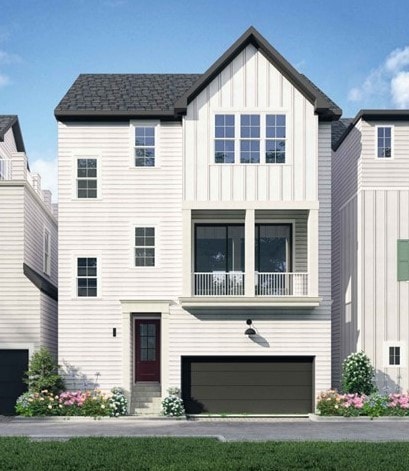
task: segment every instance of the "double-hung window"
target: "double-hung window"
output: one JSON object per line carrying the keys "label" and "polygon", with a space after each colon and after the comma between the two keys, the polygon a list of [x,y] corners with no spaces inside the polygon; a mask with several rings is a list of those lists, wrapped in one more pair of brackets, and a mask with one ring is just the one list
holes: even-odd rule
{"label": "double-hung window", "polygon": [[82,257],[77,259],[77,297],[97,297],[97,258],[93,257],[89,258]]}
{"label": "double-hung window", "polygon": [[97,198],[97,159],[93,158],[77,158],[77,198]]}
{"label": "double-hung window", "polygon": [[392,126],[378,126],[377,129],[377,158],[392,158]]}
{"label": "double-hung window", "polygon": [[135,126],[135,141],[134,145],[135,165],[137,167],[155,167],[155,126]]}
{"label": "double-hung window", "polygon": [[43,244],[44,242],[43,253],[43,272],[48,275],[50,275],[51,261],[51,239],[50,232],[46,229],[44,229],[44,237]]}
{"label": "double-hung window", "polygon": [[389,365],[392,366],[400,366],[400,356],[401,358],[400,346],[389,346]]}
{"label": "double-hung window", "polygon": [[233,163],[248,164],[282,164],[286,163],[286,116],[283,114],[246,114],[234,113],[236,114],[219,114],[215,115],[215,164]]}
{"label": "double-hung window", "polygon": [[135,267],[151,267],[155,266],[155,227],[135,227]]}

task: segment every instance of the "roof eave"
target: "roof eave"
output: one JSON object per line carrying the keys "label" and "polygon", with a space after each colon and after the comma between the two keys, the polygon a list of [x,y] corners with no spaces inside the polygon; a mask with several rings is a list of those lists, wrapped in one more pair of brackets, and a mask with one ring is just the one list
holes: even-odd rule
{"label": "roof eave", "polygon": [[152,110],[146,111],[137,110],[123,111],[111,111],[113,110],[103,111],[76,110],[68,111],[60,111],[56,109],[54,113],[56,119],[61,122],[68,121],[100,120],[116,120],[114,121],[122,120],[126,121],[130,119],[138,119],[142,118],[176,120],[181,118],[176,117],[173,111]]}

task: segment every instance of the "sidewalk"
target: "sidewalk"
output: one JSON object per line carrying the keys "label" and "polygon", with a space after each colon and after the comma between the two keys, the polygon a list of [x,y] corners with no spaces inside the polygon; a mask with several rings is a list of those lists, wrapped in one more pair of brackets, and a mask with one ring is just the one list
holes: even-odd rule
{"label": "sidewalk", "polygon": [[308,419],[279,419],[225,418],[219,419],[215,418],[195,420],[171,420],[163,418],[151,418],[131,417],[95,419],[91,418],[36,418],[0,417],[0,436],[26,436],[35,439],[66,439],[74,437],[98,437],[102,436],[111,437],[150,437],[154,436],[191,437],[213,437],[225,441],[373,441],[409,441],[409,421],[386,420],[386,418],[364,421],[344,420],[340,422],[332,422],[316,421]]}

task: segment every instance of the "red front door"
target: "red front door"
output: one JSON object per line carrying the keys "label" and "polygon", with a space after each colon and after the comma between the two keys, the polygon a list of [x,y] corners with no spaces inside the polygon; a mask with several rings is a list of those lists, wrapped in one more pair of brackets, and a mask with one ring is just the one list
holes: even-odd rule
{"label": "red front door", "polygon": [[160,382],[160,320],[135,320],[135,378],[136,382],[141,381],[145,381]]}

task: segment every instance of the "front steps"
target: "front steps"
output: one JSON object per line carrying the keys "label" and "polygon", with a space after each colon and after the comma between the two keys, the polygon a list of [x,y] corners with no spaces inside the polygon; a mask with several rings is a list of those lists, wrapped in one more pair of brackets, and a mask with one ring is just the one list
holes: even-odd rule
{"label": "front steps", "polygon": [[162,409],[161,402],[161,387],[160,383],[152,382],[138,382],[132,387],[130,415],[160,415]]}

